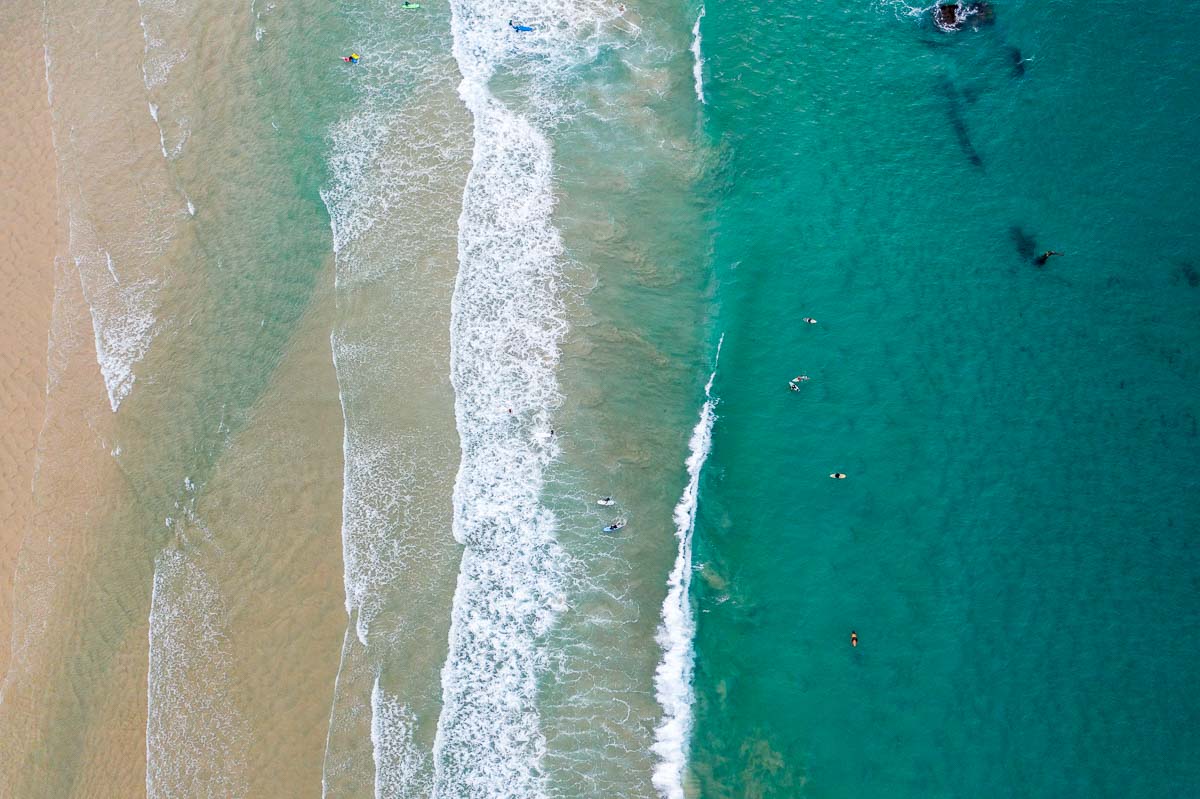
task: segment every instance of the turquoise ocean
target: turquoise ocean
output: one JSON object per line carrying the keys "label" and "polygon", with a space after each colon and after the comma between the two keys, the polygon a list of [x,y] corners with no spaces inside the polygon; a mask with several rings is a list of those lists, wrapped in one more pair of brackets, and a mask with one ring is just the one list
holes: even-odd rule
{"label": "turquoise ocean", "polygon": [[[1017,3],[996,4],[994,25],[941,33],[921,11],[894,4],[725,3],[709,5],[703,27],[707,135],[723,155],[712,177],[716,326],[726,337],[714,390],[719,399],[712,451],[702,478],[696,552],[706,580],[697,581],[696,714],[691,760],[698,795],[713,797],[1186,796],[1200,792],[1200,704],[1194,688],[1198,644],[1200,315],[1195,198],[1200,111],[1198,33],[1163,21],[1186,9],[1164,3]],[[1039,268],[1032,259],[1048,249],[1064,252]],[[802,372],[812,378],[794,393],[785,382]]]}

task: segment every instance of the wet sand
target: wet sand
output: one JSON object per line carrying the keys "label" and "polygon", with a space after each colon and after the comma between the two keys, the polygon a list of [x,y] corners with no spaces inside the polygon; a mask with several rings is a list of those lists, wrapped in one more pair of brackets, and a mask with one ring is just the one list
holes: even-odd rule
{"label": "wet sand", "polygon": [[[23,539],[14,575],[11,661],[0,698],[0,781],[14,796],[137,795],[144,780],[140,735],[127,736],[121,756],[107,756],[103,765],[109,784],[120,783],[118,792],[79,790],[78,771],[90,748],[89,719],[111,735],[137,727],[125,707],[139,707],[145,696],[145,638],[116,618],[98,624],[84,609],[96,606],[96,596],[112,597],[138,578],[127,573],[145,568],[136,557],[119,561],[128,568],[115,576],[91,570],[112,538],[110,529],[126,529],[132,516],[130,492],[110,454],[113,420],[95,359],[90,320],[74,267],[59,259],[55,265],[57,286],[49,351],[50,389],[48,393],[29,525]],[[97,652],[113,652],[113,657],[97,657]]]}
{"label": "wet sand", "polygon": [[205,489],[196,509],[224,551],[214,575],[230,605],[229,624],[231,699],[244,711],[248,737],[243,753],[248,796],[313,796],[319,792],[328,718],[345,621],[341,541],[342,417],[329,342],[333,304],[331,268],[272,380],[253,412],[252,422],[241,431]]}
{"label": "wet sand", "polygon": [[0,73],[6,76],[0,83],[0,185],[7,187],[0,195],[0,281],[6,286],[4,307],[0,315],[0,677],[6,673],[9,666],[13,579],[20,542],[33,512],[32,486],[37,442],[45,408],[47,340],[54,286],[53,263],[57,232],[55,216],[55,165],[44,72],[40,5],[26,0],[15,0],[0,7]]}

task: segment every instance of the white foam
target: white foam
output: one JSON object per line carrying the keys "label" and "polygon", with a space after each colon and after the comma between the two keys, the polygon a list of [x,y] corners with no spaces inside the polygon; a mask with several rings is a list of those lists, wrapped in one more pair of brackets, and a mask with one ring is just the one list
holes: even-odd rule
{"label": "white foam", "polygon": [[149,667],[147,680],[146,793],[148,799],[183,796],[245,796],[249,788],[242,753],[248,737],[248,725],[235,706],[231,694],[232,682],[229,674],[232,661],[224,628],[227,614],[216,585],[187,553],[167,549],[156,558],[149,623]]}
{"label": "white foam", "polygon": [[[56,155],[57,194],[63,201],[68,231],[68,253],[77,273],[92,322],[95,351],[112,411],[116,412],[121,402],[131,391],[134,381],[133,367],[147,352],[154,333],[158,289],[156,280],[146,267],[165,250],[170,234],[170,230],[149,215],[139,215],[139,226],[129,238],[101,238],[88,217],[89,206],[99,198],[86,188],[86,182],[73,186],[70,178],[77,177],[80,163],[87,164],[90,140],[79,135],[75,120],[82,110],[73,103],[70,91],[61,107],[55,105],[50,31],[47,26],[44,54],[48,101],[53,119],[51,138]],[[72,135],[60,137],[58,128],[65,124]],[[106,214],[116,213],[116,209],[106,208]],[[152,104],[150,110],[153,116],[157,109]]]}
{"label": "white foam", "polygon": [[[546,748],[537,701],[539,683],[550,664],[543,640],[564,608],[565,557],[556,543],[556,516],[540,504],[546,469],[557,454],[550,417],[560,400],[555,372],[565,325],[558,281],[563,254],[559,235],[551,220],[554,206],[552,149],[543,126],[553,125],[556,111],[552,87],[557,71],[595,53],[602,21],[614,13],[605,6],[536,0],[522,7],[523,21],[535,25],[532,33],[516,34],[507,29],[510,7],[495,0],[455,0],[451,3],[454,55],[464,78],[458,90],[474,121],[474,151],[459,223],[459,269],[452,307],[451,370],[462,456],[454,493],[454,535],[465,547],[453,604],[448,656],[442,671],[442,706],[434,748],[434,799],[536,798],[548,793],[543,763]],[[487,84],[502,65],[523,77],[522,90],[537,118],[524,117],[493,96]]]}
{"label": "white foam", "polygon": [[142,64],[143,79],[147,89],[152,90],[165,85],[172,69],[187,57],[186,50],[170,47],[162,28],[165,22],[164,17],[181,17],[183,10],[177,0],[137,0],[141,12],[139,23],[143,33],[144,45],[144,58]]}
{"label": "white foam", "polygon": [[[379,795],[429,797],[433,767],[428,749],[422,757],[411,740],[419,726],[415,711],[377,686],[364,692],[364,675],[378,674],[377,664],[386,661],[409,632],[396,630],[397,613],[379,619],[396,595],[396,581],[422,557],[409,542],[409,532],[424,526],[426,511],[414,497],[414,487],[444,479],[444,465],[419,457],[430,450],[419,432],[397,434],[393,412],[379,398],[394,380],[395,353],[408,343],[396,340],[394,329],[367,314],[342,315],[330,339],[343,416],[343,464],[342,536],[345,600],[349,623],[331,709],[322,788],[328,795],[361,794],[361,739],[352,738],[364,713],[371,713],[371,752],[375,765],[375,790]],[[448,179],[461,180],[466,147],[450,142],[453,122],[439,126],[449,88],[443,41],[414,42],[411,36],[399,37],[387,21],[410,26],[414,18],[394,3],[363,3],[350,13],[358,33],[354,44],[370,57],[343,75],[358,94],[352,111],[329,130],[328,166],[332,179],[320,192],[330,217],[338,304],[361,301],[367,291],[377,294],[382,286],[401,286],[414,263],[442,245],[428,239],[437,232],[406,233],[397,224],[401,209],[419,209],[437,214]],[[429,698],[417,697],[412,703],[420,707]]]}
{"label": "white foam", "polygon": [[702,4],[692,31],[693,37],[690,49],[694,57],[693,70],[695,92],[698,101],[702,104],[706,104],[703,89],[703,61],[701,49],[701,22],[707,12]]}
{"label": "white foam", "polygon": [[367,645],[370,624],[382,609],[384,588],[403,570],[408,554],[405,542],[396,532],[396,515],[403,515],[403,507],[408,501],[408,484],[412,478],[413,464],[405,462],[397,451],[397,442],[383,441],[349,421],[344,385],[347,380],[347,360],[355,355],[335,332],[331,338],[335,372],[339,377],[339,394],[344,420],[343,453],[344,462],[342,531],[345,603],[347,615],[356,620],[355,633],[361,644]]}
{"label": "white foam", "polygon": [[[334,795],[347,795],[355,792],[347,791],[340,781],[346,774],[354,771],[353,758],[340,748],[335,738],[335,732],[339,732],[338,723],[349,717],[352,721],[358,712],[358,705],[346,706],[342,701],[344,691],[348,692],[343,683],[355,681],[354,668],[362,664],[361,658],[355,657],[352,650],[360,644],[349,624],[344,634],[339,664],[334,680],[333,696],[327,727],[327,734],[322,763],[322,799]],[[362,794],[361,788],[355,793]]]}
{"label": "white foam", "polygon": [[876,0],[876,6],[882,10],[890,10],[898,18],[920,18],[928,15],[937,7],[936,3],[928,5],[915,4],[906,0]]}
{"label": "white foam", "polygon": [[688,482],[673,513],[679,544],[677,558],[668,580],[668,593],[662,606],[662,620],[655,638],[664,651],[654,679],[656,696],[663,711],[663,719],[656,729],[653,751],[660,758],[653,774],[653,784],[664,799],[685,799],[683,783],[692,724],[695,619],[689,594],[692,570],[692,544],[702,468],[710,451],[716,401],[711,394],[723,337],[719,342],[713,370],[705,386],[705,400],[689,443],[689,455],[686,462]]}
{"label": "white foam", "polygon": [[104,252],[106,263],[106,267],[115,284],[119,285],[120,281],[114,267],[113,261],[110,253],[106,250]]}
{"label": "white foam", "polygon": [[92,320],[96,355],[109,399],[111,409],[115,412],[134,384],[133,366],[147,353],[154,332],[157,285],[153,279],[147,277],[120,282],[116,261],[106,249],[98,246],[90,226],[72,217],[69,227],[69,245]]}
{"label": "white foam", "polygon": [[[440,154],[426,152],[420,134],[430,119],[403,105],[402,98],[412,99],[411,84],[434,83],[443,77],[416,57],[408,43],[394,40],[385,30],[371,30],[361,48],[373,56],[355,71],[355,78],[367,81],[353,113],[337,122],[330,131],[327,161],[333,179],[320,193],[329,215],[335,256],[335,284],[339,299],[366,285],[377,291],[377,280],[400,281],[408,264],[394,246],[381,253],[366,237],[379,224],[394,223],[397,209],[421,207],[429,203],[428,185],[444,182]],[[364,390],[370,391],[388,350],[403,343],[373,338],[374,330],[352,318],[331,333],[331,346],[343,415],[343,503],[342,526],[346,611],[357,618],[356,635],[364,646],[384,591],[404,567],[408,552],[402,537],[402,522],[411,518],[410,488],[422,466],[405,453],[405,442],[380,434],[366,411],[356,415],[355,402]],[[430,135],[423,140],[436,142],[438,137]]]}
{"label": "white foam", "polygon": [[420,750],[413,741],[417,718],[399,699],[382,688],[378,676],[374,681],[371,699],[372,721],[371,731],[372,747],[375,769],[375,799],[416,799],[429,796],[431,787],[428,783],[428,755]]}
{"label": "white foam", "polygon": [[474,164],[465,190],[459,234],[460,267],[452,309],[452,377],[462,457],[454,494],[454,535],[465,547],[453,606],[448,657],[442,672],[443,702],[435,746],[435,797],[446,799],[501,796],[544,796],[544,777],[539,766],[545,747],[536,706],[537,685],[547,660],[534,642],[549,630],[563,601],[554,515],[539,505],[545,469],[553,457],[552,443],[541,444],[530,433],[550,427],[550,411],[559,403],[555,373],[564,326],[556,282],[562,245],[552,224],[551,152],[547,139],[528,122],[501,106],[482,85],[467,78],[459,90],[476,119]]}
{"label": "white foam", "polygon": [[[189,15],[193,9],[182,0],[137,0],[140,12],[139,22],[143,35],[144,49],[141,67],[144,85],[150,98],[161,98],[173,71],[188,58],[187,50],[172,43],[185,41],[190,20]],[[188,113],[190,91],[178,88],[172,95],[161,102],[149,101],[151,115],[159,129],[161,150],[165,159],[171,160],[180,156],[190,136]],[[166,118],[162,118],[163,102],[167,105]]]}
{"label": "white foam", "polygon": [[[550,143],[536,123],[501,105],[486,88],[494,69],[508,58],[517,71],[552,71],[578,53],[593,52],[598,20],[614,14],[608,4],[585,2],[572,9],[560,0],[539,0],[522,10],[544,22],[534,34],[518,37],[506,26],[511,10],[496,0],[464,1],[453,7],[454,53],[463,77],[459,93],[474,117],[473,168],[464,191],[458,238],[459,270],[452,310],[451,372],[463,458],[454,493],[454,536],[466,545],[454,601],[448,656],[442,671],[442,704],[431,767],[410,759],[400,768],[390,746],[412,728],[397,704],[372,691],[372,751],[376,766],[376,791],[458,799],[512,795],[532,799],[544,794],[541,760],[545,745],[537,725],[536,688],[546,660],[536,643],[563,607],[553,516],[538,505],[544,469],[556,455],[549,415],[559,401],[554,373],[564,327],[557,283],[562,247],[550,220],[553,204]],[[338,297],[402,281],[400,256],[372,231],[393,223],[398,209],[421,208],[446,180],[442,165],[460,156],[429,151],[427,129],[438,111],[425,107],[419,119],[401,106],[428,83],[405,66],[403,42],[377,36],[372,24],[355,44],[371,56],[345,75],[361,95],[353,113],[333,127],[328,167],[335,178],[321,193],[331,218]],[[334,332],[332,340],[344,418],[343,543],[347,610],[354,622],[354,639],[371,653],[389,645],[379,615],[390,585],[412,559],[403,539],[409,524],[407,485],[415,478],[403,443],[379,433],[363,390],[388,356],[386,345],[348,321]],[[347,761],[341,749],[327,753],[326,789],[343,776],[330,771]],[[339,686],[351,685],[345,674],[361,674],[361,655],[353,644]],[[551,93],[528,84],[539,101],[540,119],[552,117]],[[353,688],[338,687],[334,703],[354,702]]]}
{"label": "white foam", "polygon": [[[50,50],[45,31],[43,31],[44,41],[43,41],[44,71],[47,90],[47,107],[53,107],[54,98],[53,93],[53,84],[51,80],[51,57]],[[54,134],[52,129],[51,135],[53,140]],[[45,20],[42,26],[45,27]]]}

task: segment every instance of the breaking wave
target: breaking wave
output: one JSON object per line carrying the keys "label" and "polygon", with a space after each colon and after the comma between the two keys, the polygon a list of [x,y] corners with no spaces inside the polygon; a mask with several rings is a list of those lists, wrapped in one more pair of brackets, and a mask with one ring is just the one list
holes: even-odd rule
{"label": "breaking wave", "polygon": [[[654,679],[657,698],[663,710],[663,719],[655,731],[653,750],[660,759],[653,775],[653,782],[663,799],[685,799],[683,781],[692,722],[695,619],[689,593],[692,570],[692,542],[699,496],[699,479],[710,449],[716,402],[711,393],[716,371],[716,363],[705,387],[705,400],[689,443],[689,455],[686,462],[688,482],[674,511],[677,538],[679,542],[677,558],[668,579],[668,593],[662,606],[662,619],[656,639],[664,652]],[[716,359],[718,363],[723,336],[718,345]]]}

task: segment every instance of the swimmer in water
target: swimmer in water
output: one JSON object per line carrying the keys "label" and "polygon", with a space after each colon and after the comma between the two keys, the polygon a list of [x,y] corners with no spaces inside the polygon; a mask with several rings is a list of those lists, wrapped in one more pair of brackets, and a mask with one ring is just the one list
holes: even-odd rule
{"label": "swimmer in water", "polygon": [[802,321],[803,321],[808,324],[817,324],[817,320],[814,318],[808,317],[804,317]]}
{"label": "swimmer in water", "polygon": [[343,59],[344,62],[353,64],[358,62],[360,57],[357,53],[352,53],[348,56],[344,56]]}
{"label": "swimmer in water", "polygon": [[858,637],[856,632],[852,631],[850,636],[850,640],[852,647],[857,647],[858,643]]}
{"label": "swimmer in water", "polygon": [[1040,267],[1046,264],[1050,257],[1064,255],[1064,253],[1055,251],[1047,251],[1033,259],[1035,264]]}

